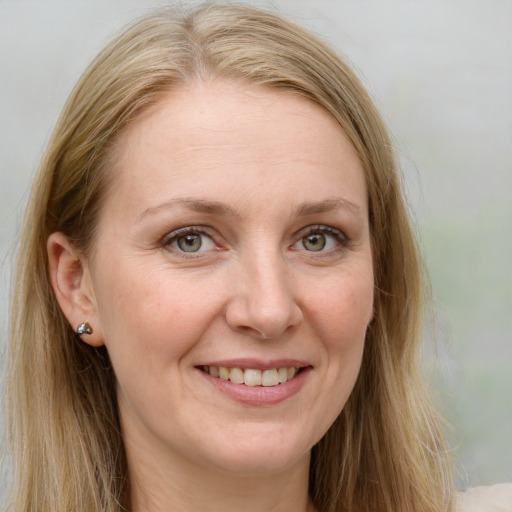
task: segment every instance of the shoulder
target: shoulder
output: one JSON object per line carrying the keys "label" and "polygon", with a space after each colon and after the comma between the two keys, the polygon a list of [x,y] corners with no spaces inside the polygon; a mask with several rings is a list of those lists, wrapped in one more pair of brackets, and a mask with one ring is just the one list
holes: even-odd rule
{"label": "shoulder", "polygon": [[512,512],[512,483],[471,488],[463,492],[457,494],[457,505],[456,512]]}

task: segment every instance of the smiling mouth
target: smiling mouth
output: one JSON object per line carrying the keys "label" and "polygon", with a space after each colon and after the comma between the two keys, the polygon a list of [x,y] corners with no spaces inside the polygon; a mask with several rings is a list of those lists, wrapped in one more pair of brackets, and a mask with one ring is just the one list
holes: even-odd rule
{"label": "smiling mouth", "polygon": [[259,369],[247,368],[243,369],[238,367],[231,368],[212,366],[203,366],[199,368],[210,376],[237,384],[253,387],[259,386],[268,387],[274,387],[292,380],[302,369],[297,367],[286,367],[266,369],[263,370]]}

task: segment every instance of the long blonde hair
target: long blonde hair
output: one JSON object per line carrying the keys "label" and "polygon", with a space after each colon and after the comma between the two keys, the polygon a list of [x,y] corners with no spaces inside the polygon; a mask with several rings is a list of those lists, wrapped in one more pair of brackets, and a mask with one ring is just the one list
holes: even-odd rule
{"label": "long blonde hair", "polygon": [[106,352],[77,342],[56,301],[49,281],[46,242],[52,232],[63,231],[86,256],[93,247],[96,222],[109,181],[109,162],[116,137],[124,127],[171,90],[185,86],[198,78],[217,77],[291,91],[310,99],[330,112],[351,140],[363,164],[368,186],[372,245],[375,273],[375,315],[368,331],[361,371],[348,403],[322,440],[313,448],[310,472],[310,493],[319,512],[439,512],[452,510],[452,484],[450,467],[438,421],[418,372],[418,354],[423,287],[421,267],[403,196],[392,145],[381,118],[357,77],[328,47],[307,32],[272,13],[244,6],[208,5],[187,13],[166,9],[134,22],[100,53],[77,84],[60,117],[34,183],[20,240],[12,298],[7,387],[8,440],[15,468],[12,507],[16,512],[41,511],[55,512],[120,511],[129,508],[127,469],[116,403],[115,378]]}

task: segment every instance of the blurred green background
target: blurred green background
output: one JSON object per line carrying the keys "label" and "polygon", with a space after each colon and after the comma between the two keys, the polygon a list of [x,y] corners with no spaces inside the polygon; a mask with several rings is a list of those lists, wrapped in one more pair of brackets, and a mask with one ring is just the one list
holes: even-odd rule
{"label": "blurred green background", "polygon": [[[438,342],[439,361],[434,366],[431,347],[426,346],[426,374],[435,366],[432,378],[437,403],[452,425],[451,440],[457,465],[458,488],[512,480],[512,199],[512,31],[512,2],[503,0],[276,0],[240,2],[274,8],[309,28],[336,47],[351,62],[376,101],[392,131],[402,163],[406,186],[432,281],[436,317],[434,335]],[[19,226],[28,187],[57,115],[79,74],[117,28],[146,9],[166,3],[161,1],[123,0],[52,1],[0,0],[0,257],[3,263],[0,278],[0,350],[4,353],[8,281],[13,240]]]}

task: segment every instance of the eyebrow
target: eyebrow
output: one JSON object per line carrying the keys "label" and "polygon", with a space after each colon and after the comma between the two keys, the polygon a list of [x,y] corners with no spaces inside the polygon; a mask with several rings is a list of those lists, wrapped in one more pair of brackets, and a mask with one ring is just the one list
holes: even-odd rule
{"label": "eyebrow", "polygon": [[302,204],[297,208],[296,213],[297,216],[305,216],[342,209],[346,209],[352,212],[356,215],[361,218],[362,216],[361,208],[356,204],[344,198],[336,198],[332,199],[329,199],[317,202],[307,202]]}
{"label": "eyebrow", "polygon": [[204,213],[221,216],[239,218],[240,216],[236,210],[227,204],[221,202],[194,198],[176,198],[164,202],[154,207],[150,207],[139,214],[136,223],[140,222],[143,218],[149,215],[155,214],[162,210],[169,209],[178,206],[182,206],[199,213]]}
{"label": "eyebrow", "polygon": [[[145,210],[138,215],[136,223],[140,222],[146,216],[155,214],[162,210],[170,209],[178,206],[182,206],[196,212],[239,219],[242,217],[237,210],[223,202],[194,198],[175,198]],[[306,202],[299,205],[293,212],[295,216],[302,217],[336,210],[345,209],[351,211],[358,217],[362,218],[361,208],[353,202],[343,198],[336,198],[313,202]]]}

